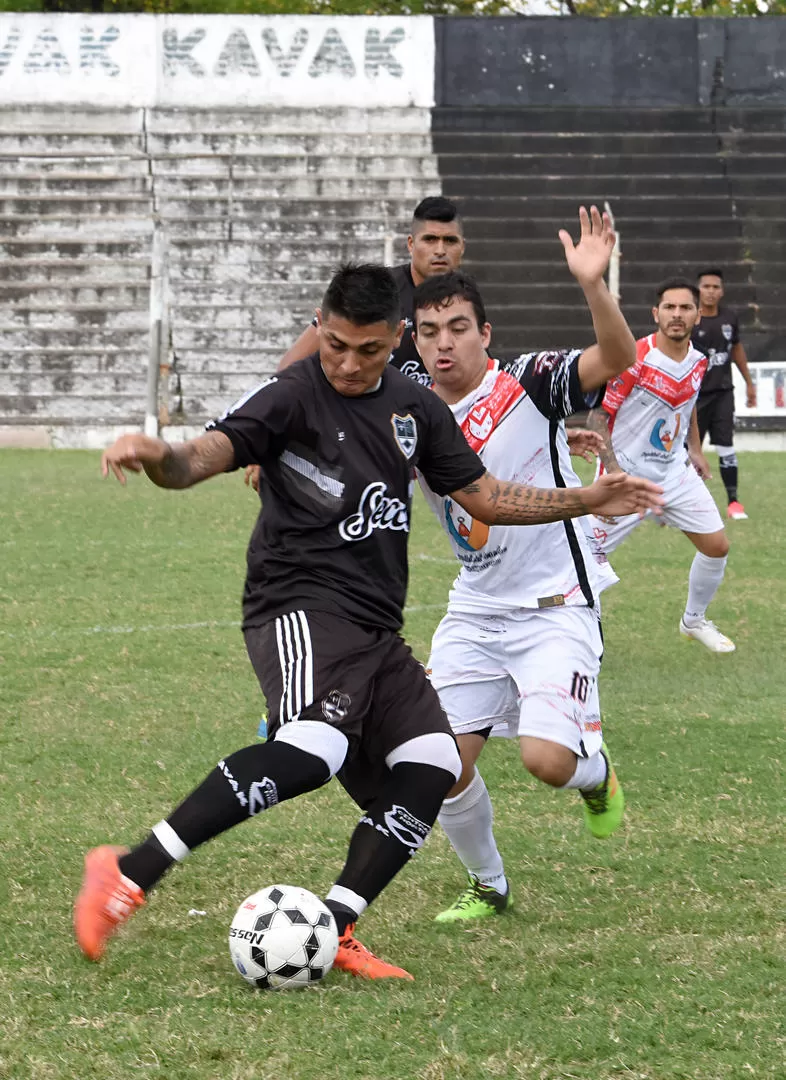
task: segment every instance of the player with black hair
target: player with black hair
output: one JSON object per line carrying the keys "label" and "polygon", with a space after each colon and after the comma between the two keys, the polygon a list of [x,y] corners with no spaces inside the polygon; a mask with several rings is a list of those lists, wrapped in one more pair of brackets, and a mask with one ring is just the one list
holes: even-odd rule
{"label": "player with black hair", "polygon": [[[690,569],[686,605],[678,627],[682,637],[698,641],[714,653],[734,652],[735,644],[706,617],[707,609],[724,579],[729,544],[721,516],[704,481],[711,473],[701,449],[696,403],[708,363],[707,357],[690,343],[699,314],[700,291],[693,282],[678,276],[663,283],[656,291],[657,304],[651,310],[658,331],[638,341],[636,363],[608,385],[603,401],[610,435],[609,453],[604,460],[604,468],[621,468],[633,475],[648,477],[664,486],[664,507],[661,522],[682,530],[697,550]],[[595,534],[610,554],[642,521],[636,514],[613,521],[595,520]]]}
{"label": "player with black hair", "polygon": [[364,812],[350,842],[346,863],[326,898],[341,935],[336,967],[367,978],[410,978],[407,972],[375,957],[353,937],[356,920],[426,840],[445,795],[460,774],[460,762],[449,724],[422,669],[399,634],[406,592],[413,467],[419,469],[434,491],[449,494],[479,521],[528,524],[570,518],[595,510],[601,513],[635,512],[660,503],[658,486],[627,476],[606,477],[585,489],[547,490],[497,482],[467,444],[450,411],[435,394],[390,367],[387,359],[403,333],[397,284],[387,268],[372,265],[348,265],[333,276],[318,314],[318,351],[246,394],[201,436],[176,446],[144,435],[123,435],[102,455],[102,471],[125,483],[124,469],[145,473],[157,486],[181,489],[249,463],[261,464],[261,510],[249,544],[243,606],[243,630],[249,655],[268,703],[269,737],[224,757],[199,786],[131,852],[104,845],[87,853],[84,882],[74,912],[77,941],[90,960],[100,959],[111,933],[144,903],[146,894],[172,866],[206,841],[280,803],[323,786],[336,774]]}
{"label": "player with black hair", "polygon": [[720,305],[724,295],[723,271],[719,268],[709,267],[698,272],[697,281],[700,297],[700,319],[692,333],[692,344],[707,356],[709,361],[697,402],[697,416],[699,435],[702,441],[707,433],[718,454],[720,473],[727,495],[727,516],[731,519],[746,519],[748,515],[738,498],[738,464],[733,445],[734,437],[734,392],[731,367],[732,362],[737,366],[746,384],[746,400],[749,408],[756,405],[756,389],[750,374],[746,353],[740,338],[738,320],[735,311]]}
{"label": "player with black hair", "polygon": [[[583,797],[586,826],[598,838],[610,837],[623,819],[624,797],[603,739],[597,682],[603,649],[599,613],[599,593],[618,580],[594,537],[591,519],[538,525],[525,530],[486,525],[458,511],[453,499],[436,494],[423,478],[425,497],[448,535],[460,565],[445,615],[434,634],[428,668],[459,745],[463,773],[441,808],[438,819],[469,875],[468,885],[451,907],[437,915],[438,922],[454,923],[493,915],[508,908],[510,895],[503,863],[494,839],[491,797],[475,765],[491,733],[517,739],[523,764],[530,773],[551,787],[575,790]],[[416,339],[438,395],[449,405],[468,442],[499,477],[539,485],[580,486],[569,457],[565,418],[599,404],[605,383],[624,372],[635,360],[635,340],[603,280],[615,241],[609,219],[594,208],[580,211],[581,239],[575,247],[567,231],[560,232],[569,268],[583,289],[598,340],[590,348],[525,354],[505,365],[487,356],[491,330],[476,282],[460,271],[427,280],[414,292]]]}

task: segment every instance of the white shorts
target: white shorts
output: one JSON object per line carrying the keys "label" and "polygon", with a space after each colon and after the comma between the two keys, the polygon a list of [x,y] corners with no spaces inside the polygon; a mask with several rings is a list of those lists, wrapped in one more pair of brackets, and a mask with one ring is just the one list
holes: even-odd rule
{"label": "white shorts", "polygon": [[[685,468],[679,470],[674,477],[668,477],[662,484],[664,491],[664,504],[662,516],[656,520],[683,531],[701,534],[714,533],[724,528],[723,520],[709,490],[689,463]],[[617,518],[615,523],[611,524],[593,516],[591,520],[595,537],[599,540],[606,554],[611,552],[648,517],[654,517],[649,510],[643,519],[634,514]]]}
{"label": "white shorts", "polygon": [[598,612],[583,606],[568,607],[485,616],[447,613],[435,632],[429,664],[430,676],[455,735],[487,731],[507,737],[532,736],[566,746],[580,757],[590,757],[601,748],[602,734],[597,682],[603,650]]}

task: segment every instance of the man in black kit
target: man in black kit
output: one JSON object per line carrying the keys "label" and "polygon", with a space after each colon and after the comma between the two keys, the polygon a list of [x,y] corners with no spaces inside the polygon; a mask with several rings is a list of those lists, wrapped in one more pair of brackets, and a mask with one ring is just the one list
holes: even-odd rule
{"label": "man in black kit", "polygon": [[[391,273],[398,287],[401,306],[401,316],[405,325],[400,343],[392,352],[390,362],[405,374],[427,386],[431,385],[431,378],[422,362],[412,338],[414,289],[427,278],[452,271],[460,266],[465,248],[462,224],[455,204],[441,195],[424,198],[415,208],[407,245],[410,256],[410,262],[391,268]],[[311,354],[318,348],[315,318],[280,361],[278,370],[282,370],[290,364]]]}
{"label": "man in black kit", "polygon": [[353,936],[356,920],[426,840],[444,797],[460,775],[461,765],[449,724],[422,669],[399,634],[405,600],[413,470],[417,467],[435,492],[449,495],[475,518],[490,523],[539,523],[596,513],[613,516],[659,506],[659,487],[621,472],[585,488],[540,489],[495,481],[469,446],[448,407],[430,390],[389,367],[387,359],[403,333],[397,284],[383,266],[342,267],[329,285],[319,315],[318,351],[245,396],[199,437],[177,446],[143,435],[125,435],[103,454],[102,471],[125,483],[124,469],[144,471],[157,486],[183,489],[219,473],[260,462],[262,506],[248,549],[242,625],[248,652],[268,703],[269,738],[224,757],[202,783],[133,850],[104,846],[89,852],[74,915],[77,941],[88,958],[98,961],[112,932],[144,903],[145,893],[195,847],[280,802],[322,787],[336,773],[364,813],[350,840],[345,866],[325,899],[337,922],[340,944],[335,967],[366,978],[412,978],[407,972],[374,956]]}
{"label": "man in black kit", "polygon": [[734,396],[731,363],[735,363],[745,381],[748,408],[756,405],[756,390],[749,371],[745,350],[740,339],[737,314],[730,309],[720,306],[724,291],[722,270],[708,267],[696,276],[700,295],[700,318],[692,334],[692,344],[708,356],[709,362],[697,401],[697,420],[701,442],[708,432],[719,457],[720,474],[726,490],[728,503],[727,514],[730,519],[746,519],[748,515],[738,498],[738,464],[733,445],[734,431]]}

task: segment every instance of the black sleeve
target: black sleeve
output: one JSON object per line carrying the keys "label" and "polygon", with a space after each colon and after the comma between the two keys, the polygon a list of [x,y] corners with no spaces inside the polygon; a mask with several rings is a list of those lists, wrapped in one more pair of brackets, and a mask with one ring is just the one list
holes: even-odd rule
{"label": "black sleeve", "polygon": [[274,376],[242,397],[219,418],[208,423],[205,429],[221,431],[231,440],[234,452],[234,468],[243,467],[250,464],[263,464],[269,456],[278,456],[283,446],[283,437],[290,425],[299,405],[297,389],[292,380]]}
{"label": "black sleeve", "polygon": [[423,390],[427,396],[427,429],[426,436],[421,446],[417,466],[431,489],[438,495],[444,495],[462,488],[481,477],[487,471],[478,455],[470,448],[450,409],[431,390]]}
{"label": "black sleeve", "polygon": [[525,354],[502,368],[519,381],[539,411],[549,419],[563,419],[577,412],[582,412],[595,407],[602,400],[603,387],[585,393],[581,388],[578,370],[578,360],[583,350],[545,352]]}

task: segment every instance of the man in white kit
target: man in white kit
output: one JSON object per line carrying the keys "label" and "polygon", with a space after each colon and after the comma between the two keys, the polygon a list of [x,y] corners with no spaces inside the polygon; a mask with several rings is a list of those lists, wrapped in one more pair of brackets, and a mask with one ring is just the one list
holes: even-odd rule
{"label": "man in white kit", "polygon": [[[691,334],[699,316],[699,291],[691,281],[675,277],[659,287],[653,315],[658,331],[638,341],[636,363],[607,386],[602,408],[607,415],[613,458],[625,472],[656,481],[664,487],[664,507],[660,522],[682,530],[697,550],[689,574],[688,597],[678,630],[684,638],[696,640],[715,653],[733,652],[736,646],[705,615],[724,577],[729,544],[720,513],[704,481],[711,474],[702,450],[695,405],[708,363],[707,356],[691,345]],[[608,555],[641,523],[641,516],[633,514],[611,523],[594,518],[595,534]]]}
{"label": "man in white kit", "polygon": [[[450,594],[447,612],[434,635],[429,663],[431,679],[459,744],[463,774],[442,805],[439,821],[469,874],[469,885],[452,906],[436,917],[442,923],[494,915],[509,906],[509,887],[494,836],[491,800],[475,764],[491,732],[519,738],[522,761],[529,772],[552,787],[577,789],[584,799],[586,823],[595,837],[608,837],[621,821],[625,800],[603,742],[597,684],[603,647],[598,608],[599,592],[618,580],[593,536],[591,518],[519,529],[482,525],[449,499],[434,494],[420,478],[426,497],[447,533],[462,567]],[[610,225],[593,206],[590,215],[581,209],[581,240],[575,248],[567,232],[560,232],[570,270],[584,290],[598,341],[588,349],[525,355],[503,367],[487,355],[491,329],[476,284],[461,271],[426,280],[414,293],[415,342],[438,395],[449,404],[470,445],[500,480],[543,486],[572,487],[581,484],[570,463],[564,417],[597,404],[604,384],[628,368],[635,359],[635,340],[602,279],[615,241]]]}

